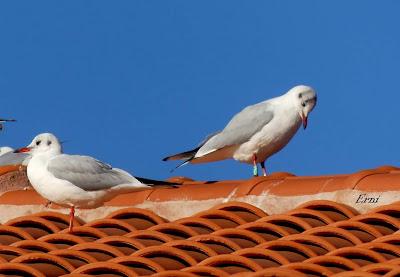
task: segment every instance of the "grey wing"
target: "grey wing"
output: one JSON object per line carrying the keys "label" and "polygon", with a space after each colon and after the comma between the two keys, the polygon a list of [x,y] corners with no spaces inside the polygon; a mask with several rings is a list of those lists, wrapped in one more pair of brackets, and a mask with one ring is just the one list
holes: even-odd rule
{"label": "grey wing", "polygon": [[118,169],[114,169],[109,165],[88,156],[68,155],[62,154],[50,160],[47,167],[48,171],[53,174],[57,178],[67,180],[76,186],[87,191],[91,191],[109,189],[117,185],[135,183],[140,183],[135,178],[126,172]]}
{"label": "grey wing", "polygon": [[27,165],[27,164],[32,156],[30,154],[20,153],[8,152],[0,156],[0,166],[15,165]]}
{"label": "grey wing", "polygon": [[271,107],[268,102],[263,102],[250,106],[249,106],[234,116],[223,130],[207,140],[203,146],[200,149],[196,155],[197,158],[222,148],[234,145],[239,145],[246,142],[272,120],[274,115]]}

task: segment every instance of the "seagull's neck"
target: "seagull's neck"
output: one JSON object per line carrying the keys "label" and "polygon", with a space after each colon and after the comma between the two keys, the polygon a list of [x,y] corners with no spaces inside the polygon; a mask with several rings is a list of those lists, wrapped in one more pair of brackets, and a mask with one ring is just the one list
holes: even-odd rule
{"label": "seagull's neck", "polygon": [[298,108],[295,101],[293,101],[293,96],[289,94],[285,94],[280,96],[279,96],[270,100],[270,103],[279,107],[283,107],[286,109],[288,109],[293,110],[297,112]]}
{"label": "seagull's neck", "polygon": [[46,163],[48,160],[61,154],[60,152],[52,151],[48,151],[46,152],[36,153],[33,155],[32,156],[32,160],[30,161],[34,161],[36,163]]}

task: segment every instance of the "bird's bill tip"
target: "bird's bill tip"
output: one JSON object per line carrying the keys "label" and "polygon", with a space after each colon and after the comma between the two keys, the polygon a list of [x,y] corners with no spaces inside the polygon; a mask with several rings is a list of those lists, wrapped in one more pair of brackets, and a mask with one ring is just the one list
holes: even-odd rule
{"label": "bird's bill tip", "polygon": [[304,113],[302,113],[301,116],[302,121],[303,129],[306,129],[308,124],[308,116],[304,115]]}
{"label": "bird's bill tip", "polygon": [[23,147],[18,149],[17,149],[13,152],[16,153],[26,153],[31,151],[31,147]]}

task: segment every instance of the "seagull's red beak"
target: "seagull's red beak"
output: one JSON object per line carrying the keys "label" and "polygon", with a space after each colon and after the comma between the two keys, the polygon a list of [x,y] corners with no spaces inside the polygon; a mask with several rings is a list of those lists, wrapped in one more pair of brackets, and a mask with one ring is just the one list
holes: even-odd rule
{"label": "seagull's red beak", "polygon": [[25,147],[17,149],[13,152],[16,153],[25,153],[30,152],[32,148],[30,147]]}
{"label": "seagull's red beak", "polygon": [[303,111],[301,114],[301,117],[304,130],[305,129],[307,128],[308,121],[308,117],[304,115]]}

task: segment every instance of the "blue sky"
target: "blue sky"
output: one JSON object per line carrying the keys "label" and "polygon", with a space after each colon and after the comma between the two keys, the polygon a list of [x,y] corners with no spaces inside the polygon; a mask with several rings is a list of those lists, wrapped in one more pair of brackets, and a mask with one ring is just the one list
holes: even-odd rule
{"label": "blue sky", "polygon": [[232,161],[187,166],[169,174],[175,163],[161,162],[161,158],[168,154],[190,149],[208,134],[223,128],[230,118],[244,107],[281,94],[296,84],[306,84],[315,88],[318,94],[318,105],[309,118],[309,127],[306,131],[300,130],[287,147],[267,161],[268,171],[286,171],[301,175],[348,173],[385,164],[398,165],[400,127],[396,124],[399,113],[400,92],[398,88],[400,56],[399,15],[400,1],[230,1],[4,1],[0,3],[0,67],[1,117],[15,117],[19,122],[7,125],[0,137],[0,144],[17,147],[28,144],[35,135],[42,132],[52,132],[66,142],[65,153],[90,155],[141,176],[156,178],[166,178],[172,175],[182,175],[197,179],[225,179],[248,178],[252,172],[250,166]]}

